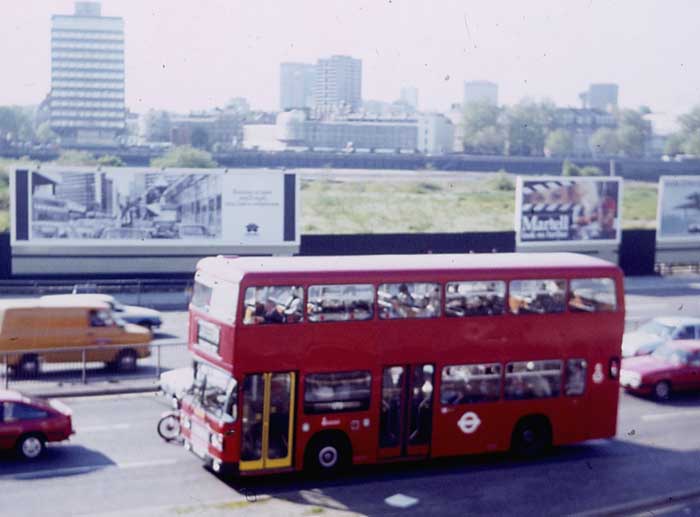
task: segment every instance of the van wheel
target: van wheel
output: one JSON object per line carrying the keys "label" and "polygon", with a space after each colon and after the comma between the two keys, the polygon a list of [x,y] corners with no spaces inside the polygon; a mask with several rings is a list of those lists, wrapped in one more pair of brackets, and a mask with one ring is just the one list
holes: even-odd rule
{"label": "van wheel", "polygon": [[351,464],[351,447],[346,437],[341,433],[332,433],[334,434],[321,435],[314,438],[307,446],[305,460],[305,467],[310,471],[314,473],[336,474],[346,469]]}
{"label": "van wheel", "polygon": [[137,359],[138,357],[136,353],[133,349],[127,349],[120,352],[115,362],[116,370],[123,372],[128,372],[135,371],[137,367]]}
{"label": "van wheel", "polygon": [[16,370],[17,375],[24,378],[30,378],[37,377],[39,373],[40,369],[40,364],[38,356],[34,354],[29,354],[22,356]]}
{"label": "van wheel", "polygon": [[550,424],[545,417],[528,417],[519,421],[513,432],[511,442],[511,451],[518,457],[525,459],[535,457],[542,454],[548,450],[551,446],[552,437]]}
{"label": "van wheel", "polygon": [[43,437],[37,434],[28,434],[20,437],[17,442],[16,447],[17,453],[23,458],[29,460],[33,460],[39,457],[44,452],[45,446],[45,441]]}

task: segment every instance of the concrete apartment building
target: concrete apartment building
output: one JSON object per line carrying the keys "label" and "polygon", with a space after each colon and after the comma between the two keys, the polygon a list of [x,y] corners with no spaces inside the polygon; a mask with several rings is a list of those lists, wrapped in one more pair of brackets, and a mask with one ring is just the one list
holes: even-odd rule
{"label": "concrete apartment building", "polygon": [[587,109],[592,109],[605,111],[609,112],[618,107],[618,98],[619,88],[617,84],[611,83],[599,83],[597,84],[590,84],[588,90],[579,94],[582,104],[582,108]]}
{"label": "concrete apartment building", "polygon": [[322,117],[335,114],[347,114],[356,112],[360,109],[362,102],[362,61],[348,56],[334,55],[329,58],[319,59],[315,67],[316,71],[314,86],[314,110],[317,116]]}
{"label": "concrete apartment building", "polygon": [[105,146],[117,144],[126,127],[124,43],[124,23],[122,17],[106,17],[101,15],[101,5],[97,2],[76,2],[74,15],[52,15],[51,42],[51,89],[49,100],[50,126],[61,138],[62,144],[68,146],[72,144]]}
{"label": "concrete apartment building", "polygon": [[315,65],[304,63],[280,63],[280,109],[284,111],[292,109],[311,109],[314,105],[314,88],[316,69]]}
{"label": "concrete apartment building", "polygon": [[463,105],[474,102],[486,102],[491,105],[496,106],[498,105],[498,85],[495,83],[487,81],[477,80],[479,81],[466,81],[464,84],[464,92]]}

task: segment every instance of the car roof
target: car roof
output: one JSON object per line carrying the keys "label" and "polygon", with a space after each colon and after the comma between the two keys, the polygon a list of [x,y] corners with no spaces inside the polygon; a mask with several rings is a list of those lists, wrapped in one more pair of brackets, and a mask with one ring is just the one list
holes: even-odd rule
{"label": "car roof", "polygon": [[108,304],[100,300],[94,299],[79,299],[75,300],[58,298],[56,299],[47,299],[43,298],[13,299],[8,299],[0,300],[0,312],[7,310],[16,309],[56,308],[76,308],[99,309],[105,310],[110,308]]}
{"label": "car roof", "polygon": [[22,401],[26,398],[19,392],[14,390],[0,390],[0,401],[10,401],[17,402]]}
{"label": "car roof", "polygon": [[47,300],[51,301],[54,300],[58,301],[63,300],[94,300],[102,302],[110,302],[114,301],[114,297],[111,295],[99,293],[70,293],[66,294],[46,295],[41,296],[40,300]]}
{"label": "car roof", "polygon": [[654,318],[654,320],[664,325],[671,326],[678,326],[686,324],[700,324],[700,318],[696,317],[686,316],[663,316]]}

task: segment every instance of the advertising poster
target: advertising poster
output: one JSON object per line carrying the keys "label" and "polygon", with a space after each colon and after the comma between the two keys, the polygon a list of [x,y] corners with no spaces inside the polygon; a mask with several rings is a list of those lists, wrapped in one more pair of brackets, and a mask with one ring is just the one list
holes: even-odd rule
{"label": "advertising poster", "polygon": [[550,177],[524,178],[519,176],[516,191],[516,213],[515,226],[518,244],[556,243],[573,244],[583,241],[593,241],[603,243],[618,243],[621,235],[621,178],[574,178]]}
{"label": "advertising poster", "polygon": [[657,214],[657,242],[694,242],[700,244],[700,176],[662,176],[659,181],[659,192]]}
{"label": "advertising poster", "polygon": [[298,243],[296,204],[298,198],[295,175],[278,171],[256,170],[233,171],[213,170],[181,170],[131,169],[87,170],[83,168],[54,168],[22,171],[25,185],[14,197],[13,246],[54,244],[82,246],[116,245],[121,246],[181,246],[186,244],[210,246],[275,246]]}

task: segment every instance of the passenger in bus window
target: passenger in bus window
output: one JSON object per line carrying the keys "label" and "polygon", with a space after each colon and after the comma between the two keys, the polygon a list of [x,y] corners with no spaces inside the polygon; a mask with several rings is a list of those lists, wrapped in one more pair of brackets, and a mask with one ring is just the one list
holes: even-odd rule
{"label": "passenger in bus window", "polygon": [[264,307],[264,313],[263,322],[266,323],[278,324],[279,323],[285,323],[286,319],[283,312],[277,304],[271,299],[266,299]]}

